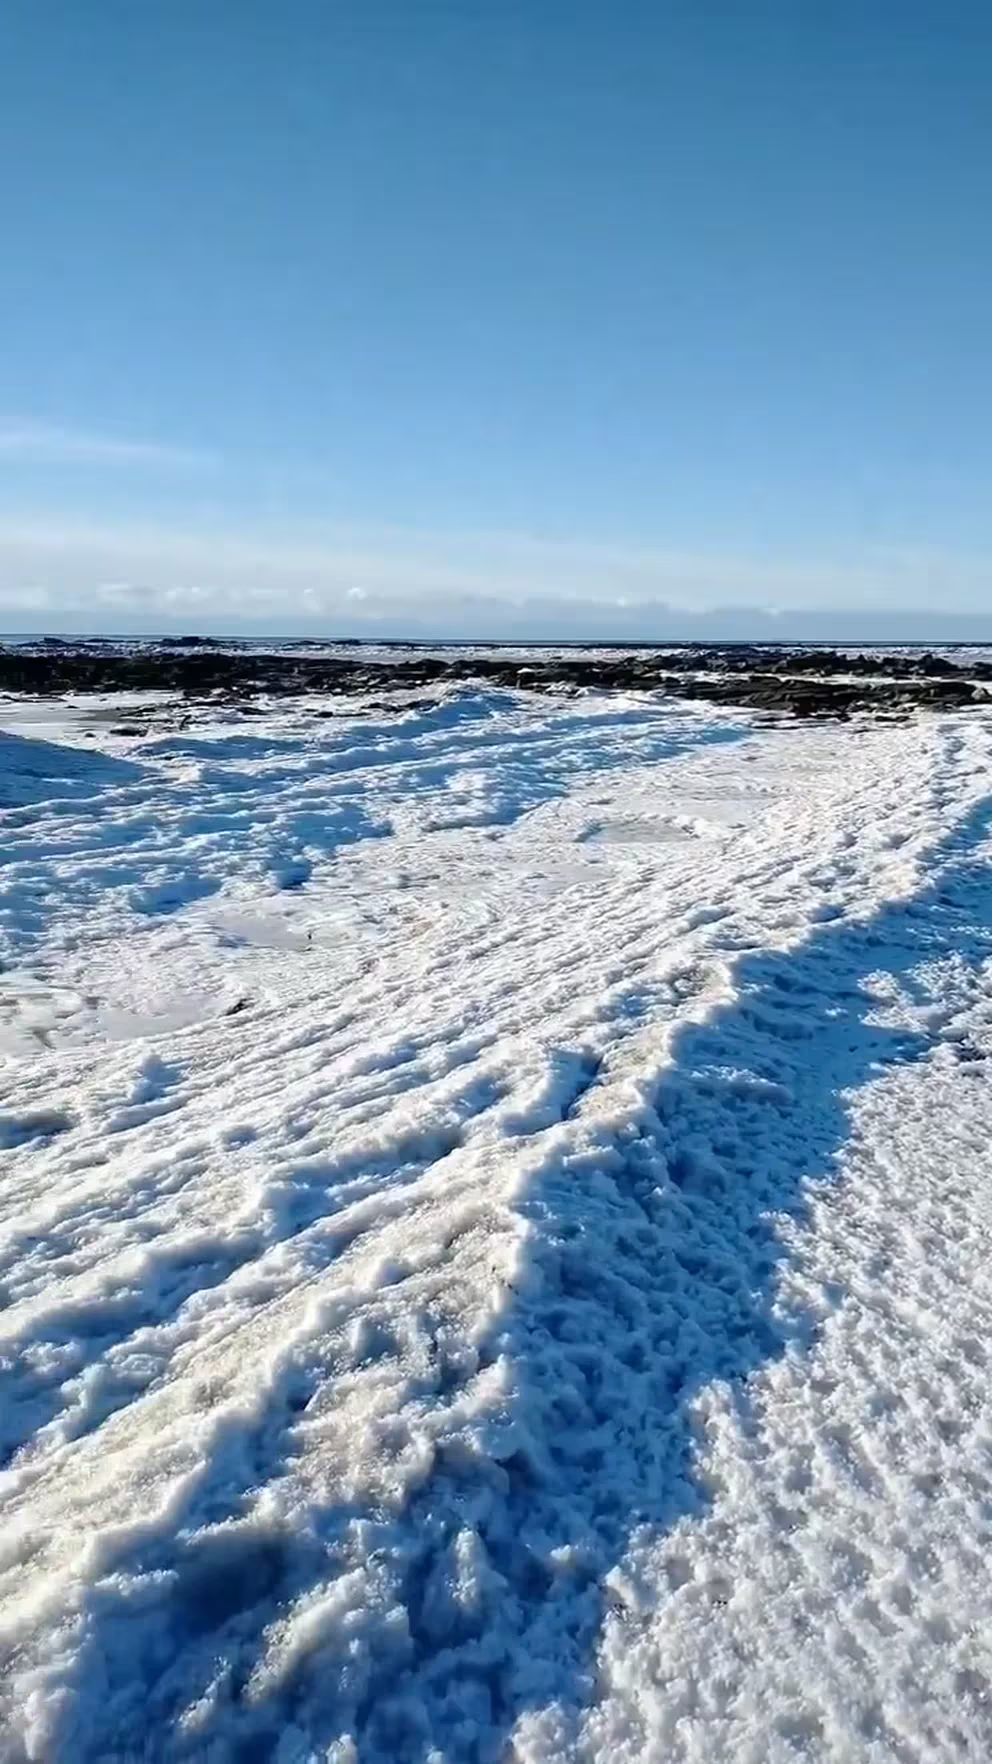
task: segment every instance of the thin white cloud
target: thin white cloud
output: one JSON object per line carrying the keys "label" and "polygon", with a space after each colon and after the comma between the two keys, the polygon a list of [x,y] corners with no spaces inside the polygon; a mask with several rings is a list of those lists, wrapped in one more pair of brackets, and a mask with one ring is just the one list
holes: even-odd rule
{"label": "thin white cloud", "polygon": [[637,604],[665,599],[686,607],[740,603],[808,604],[812,598],[856,600],[888,574],[856,558],[834,566],[799,560],[755,559],[716,552],[686,552],[545,539],[526,535],[385,529],[375,532],[339,529],[194,531],[117,522],[93,522],[48,516],[0,518],[0,594],[13,573],[43,575],[55,585],[137,580],[153,586],[211,584],[218,596],[250,590],[282,596],[308,588],[325,596],[329,606],[357,586],[367,600],[380,596],[415,599],[440,593],[488,596],[524,605],[533,598]]}
{"label": "thin white cloud", "polygon": [[956,614],[980,615],[992,626],[992,560],[917,552],[864,551],[828,560],[768,558],[551,541],[519,535],[379,532],[241,530],[215,533],[37,516],[0,518],[0,629],[157,629],[180,623],[189,630],[290,629],[360,634],[364,629],[442,635],[652,636],[788,634],[818,619],[822,636],[865,630],[866,620],[885,634],[909,616],[935,626]]}
{"label": "thin white cloud", "polygon": [[95,467],[110,466],[178,470],[199,470],[218,463],[217,456],[206,450],[147,441],[129,439],[58,426],[0,417],[0,459],[14,464]]}

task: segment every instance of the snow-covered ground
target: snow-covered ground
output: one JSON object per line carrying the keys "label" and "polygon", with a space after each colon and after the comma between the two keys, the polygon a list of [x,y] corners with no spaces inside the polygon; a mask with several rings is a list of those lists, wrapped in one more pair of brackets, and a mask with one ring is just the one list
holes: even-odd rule
{"label": "snow-covered ground", "polygon": [[784,1763],[798,1758],[923,1764],[992,1756],[992,721],[982,713],[895,723],[778,727],[649,699],[460,692],[405,713],[298,702],[250,719],[232,712],[140,740],[108,732],[122,710],[0,704],[0,1448],[0,1756],[6,1764],[204,1760],[204,1764]]}

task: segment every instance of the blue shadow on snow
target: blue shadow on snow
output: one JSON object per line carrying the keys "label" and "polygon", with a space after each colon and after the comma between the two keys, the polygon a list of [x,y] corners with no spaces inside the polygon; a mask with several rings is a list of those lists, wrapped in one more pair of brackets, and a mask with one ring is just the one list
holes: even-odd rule
{"label": "blue shadow on snow", "polygon": [[21,807],[31,803],[89,800],[106,790],[137,782],[144,774],[144,768],[131,761],[86,748],[59,744],[0,730],[0,810]]}

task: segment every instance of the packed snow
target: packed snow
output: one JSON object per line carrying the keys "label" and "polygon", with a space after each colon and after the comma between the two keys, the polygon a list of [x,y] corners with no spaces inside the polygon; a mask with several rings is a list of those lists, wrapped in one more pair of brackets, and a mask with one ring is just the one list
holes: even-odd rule
{"label": "packed snow", "polygon": [[449,690],[434,704],[285,701],[257,715],[200,707],[183,727],[125,735],[127,705],[0,703],[0,1756],[5,1764],[135,1764],[135,1760],[246,1764],[789,1764],[798,1759],[924,1764],[992,1756],[992,713],[788,727],[657,698]]}

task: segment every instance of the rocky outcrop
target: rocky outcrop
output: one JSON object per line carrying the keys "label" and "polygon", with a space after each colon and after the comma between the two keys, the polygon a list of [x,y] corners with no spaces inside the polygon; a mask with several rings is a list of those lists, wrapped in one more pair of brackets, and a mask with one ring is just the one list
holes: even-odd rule
{"label": "rocky outcrop", "polygon": [[248,705],[259,695],[342,694],[412,690],[454,683],[476,683],[548,693],[586,689],[659,691],[679,697],[802,717],[843,716],[865,711],[900,714],[915,708],[959,708],[988,702],[992,665],[981,660],[967,666],[929,652],[846,654],[839,651],[744,645],[683,647],[656,651],[611,649],[530,652],[524,660],[519,651],[442,652],[406,646],[394,658],[368,654],[358,642],[333,655],[316,644],[261,651],[202,639],[167,639],[157,643],[116,645],[45,639],[34,645],[0,646],[0,691],[38,695],[156,689],[192,699],[219,697]]}

